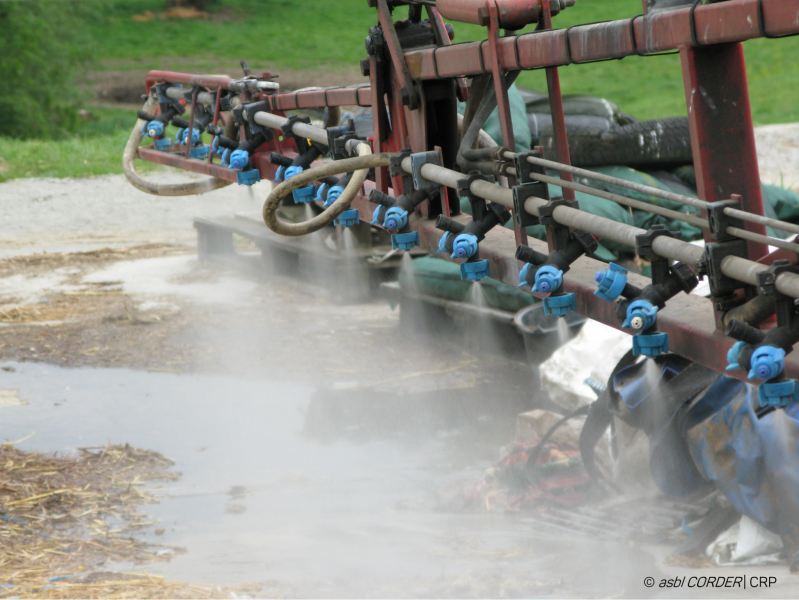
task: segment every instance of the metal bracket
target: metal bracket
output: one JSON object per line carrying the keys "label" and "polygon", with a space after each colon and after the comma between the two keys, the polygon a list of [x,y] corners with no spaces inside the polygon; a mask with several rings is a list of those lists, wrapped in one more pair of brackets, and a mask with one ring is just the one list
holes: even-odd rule
{"label": "metal bracket", "polygon": [[178,114],[181,115],[185,112],[185,107],[178,100],[170,98],[166,95],[166,90],[171,87],[178,87],[173,84],[167,83],[154,86],[156,90],[157,98],[162,113],[166,112],[166,109],[170,106],[174,107]]}
{"label": "metal bracket", "polygon": [[252,135],[256,135],[265,131],[265,129],[260,125],[256,123],[254,117],[256,112],[268,112],[270,108],[268,102],[263,101],[244,104],[243,108],[246,115],[249,130]]}
{"label": "metal bracket", "polygon": [[404,159],[411,157],[411,149],[403,149],[398,153],[391,155],[389,159],[389,174],[390,178],[400,177],[402,182],[401,194],[409,194],[414,188],[414,183],[412,175],[404,170],[401,165]]}
{"label": "metal bracket", "polygon": [[713,242],[705,244],[705,250],[702,262],[702,271],[707,275],[711,290],[711,298],[717,312],[724,312],[737,305],[734,292],[739,289],[747,287],[744,283],[724,275],[721,270],[721,262],[728,256],[746,256],[748,243],[744,240],[736,239],[731,241],[721,242]]}
{"label": "metal bracket", "polygon": [[483,174],[476,171],[469,173],[466,177],[457,181],[457,190],[459,199],[464,197],[468,199],[472,208],[472,219],[475,221],[481,221],[485,215],[487,210],[487,204],[486,200],[472,193],[470,187],[473,182],[479,180],[495,183],[495,177]]}
{"label": "metal bracket", "polygon": [[561,196],[557,196],[545,204],[539,207],[539,217],[540,223],[546,226],[555,250],[561,250],[565,248],[568,243],[571,234],[569,227],[558,223],[554,220],[553,213],[556,207],[563,206],[579,209],[579,204],[577,200],[566,200]]}
{"label": "metal bracket", "polygon": [[421,190],[440,187],[440,184],[426,179],[421,175],[421,168],[426,164],[432,164],[440,166],[440,160],[439,153],[434,151],[427,152],[415,153],[410,155],[412,170],[413,183],[416,190]]}
{"label": "metal bracket", "polygon": [[297,135],[293,131],[293,125],[296,123],[310,124],[310,117],[306,116],[302,117],[295,115],[289,117],[287,122],[282,125],[281,129],[285,137],[291,137],[295,142],[295,144],[299,153],[304,155],[310,146],[305,143],[299,143],[307,140]]}
{"label": "metal bracket", "polygon": [[779,292],[776,288],[776,281],[778,276],[783,273],[799,273],[799,266],[790,264],[788,260],[777,260],[766,270],[757,273],[757,288],[758,294],[765,296],[773,296],[775,300],[775,304],[777,319],[777,326],[779,327],[792,325],[795,316],[796,310],[794,299]]}
{"label": "metal bracket", "polygon": [[673,232],[667,229],[665,225],[654,225],[645,233],[636,236],[636,248],[640,257],[651,262],[659,260],[663,258],[655,253],[652,247],[654,240],[659,237],[664,236],[681,239],[681,235],[677,232]]}
{"label": "metal bracket", "polygon": [[[535,150],[527,152],[516,154],[513,159],[513,163],[518,184],[536,183],[540,181],[533,175],[537,174],[546,175],[546,171],[544,167],[532,164],[527,159],[528,157],[543,158],[541,152]],[[547,199],[550,197],[547,194]]]}
{"label": "metal bracket", "polygon": [[542,182],[538,182],[515,186],[512,188],[513,196],[513,214],[515,222],[520,228],[524,228],[540,224],[539,217],[527,212],[525,208],[525,204],[526,200],[532,197],[542,198],[548,201],[550,201],[548,185]]}
{"label": "metal bracket", "polygon": [[740,196],[729,200],[713,202],[707,204],[707,216],[709,224],[709,228],[714,240],[722,242],[738,239],[727,233],[727,227],[734,227],[744,229],[745,225],[743,221],[734,217],[730,217],[724,213],[724,209],[729,208],[741,209]]}

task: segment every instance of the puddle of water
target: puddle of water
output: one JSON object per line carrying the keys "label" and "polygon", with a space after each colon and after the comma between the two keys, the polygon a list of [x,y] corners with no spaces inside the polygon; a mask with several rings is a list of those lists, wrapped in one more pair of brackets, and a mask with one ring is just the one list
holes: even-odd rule
{"label": "puddle of water", "polygon": [[651,561],[631,546],[581,538],[541,536],[534,522],[516,515],[440,512],[436,494],[453,481],[474,480],[497,458],[497,448],[512,439],[513,415],[519,411],[508,392],[491,393],[487,389],[437,391],[403,397],[402,390],[316,390],[303,386],[216,376],[181,375],[116,369],[65,369],[36,363],[8,363],[17,370],[0,373],[3,388],[13,388],[28,405],[2,407],[3,438],[17,441],[36,430],[36,435],[19,444],[20,449],[66,452],[71,448],[125,442],[173,457],[183,478],[158,490],[162,503],[141,508],[158,520],[164,534],[142,533],[149,541],[186,547],[188,552],[162,564],[116,565],[121,570],[141,570],[183,581],[224,584],[273,580],[288,584],[297,596],[358,597],[398,596],[601,595],[644,593],[637,580],[653,573]]}

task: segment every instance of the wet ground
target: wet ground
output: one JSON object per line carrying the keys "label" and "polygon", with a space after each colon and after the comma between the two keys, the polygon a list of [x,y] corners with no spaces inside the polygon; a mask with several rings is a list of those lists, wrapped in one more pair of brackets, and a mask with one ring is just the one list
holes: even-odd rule
{"label": "wet ground", "polygon": [[[337,401],[337,394],[307,386],[223,377],[146,373],[123,369],[66,369],[34,363],[3,363],[3,383],[16,389],[26,405],[1,408],[5,435],[15,440],[35,432],[20,448],[66,452],[71,448],[102,445],[113,439],[156,450],[174,459],[182,479],[159,490],[163,501],[143,508],[160,522],[149,534],[150,541],[187,548],[187,553],[164,563],[138,568],[176,580],[224,584],[276,580],[299,596],[602,596],[635,595],[636,581],[653,572],[653,560],[626,544],[538,534],[535,523],[515,515],[441,512],[439,493],[454,481],[474,479],[495,460],[519,409],[480,393],[481,400],[464,391],[466,410],[429,428],[423,419],[379,424],[379,409],[358,423],[350,415],[334,418],[328,403]],[[436,403],[428,401],[426,410],[435,422]],[[378,409],[388,403],[377,395]]]}
{"label": "wet ground", "polygon": [[199,263],[193,253],[190,219],[195,210],[207,216],[251,208],[251,198],[214,196],[221,204],[155,199],[147,210],[124,219],[136,197],[118,201],[119,215],[89,211],[94,219],[70,217],[71,182],[52,182],[64,194],[57,208],[31,201],[27,213],[6,205],[5,222],[11,223],[0,270],[0,390],[14,390],[22,405],[9,400],[0,405],[1,438],[20,441],[20,449],[69,452],[71,448],[121,443],[158,451],[174,459],[182,478],[157,490],[162,503],[143,508],[160,522],[142,536],[154,542],[187,548],[169,562],[142,566],[116,564],[119,570],[146,570],[176,580],[225,584],[265,581],[293,596],[330,597],[669,596],[752,597],[752,590],[677,590],[670,594],[644,586],[645,577],[720,575],[776,576],[778,584],[756,596],[793,597],[799,587],[785,567],[690,569],[665,565],[663,560],[673,547],[552,531],[531,515],[443,510],[442,494],[460,482],[474,482],[499,456],[500,448],[513,440],[515,415],[536,405],[535,379],[529,367],[476,353],[445,339],[402,334],[399,316],[382,301],[351,305],[333,303],[322,279],[301,281],[272,273],[259,280]]}

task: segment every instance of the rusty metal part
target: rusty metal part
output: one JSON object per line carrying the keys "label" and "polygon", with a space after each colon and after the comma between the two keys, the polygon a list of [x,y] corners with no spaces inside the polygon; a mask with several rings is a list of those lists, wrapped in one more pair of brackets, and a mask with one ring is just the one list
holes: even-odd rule
{"label": "rusty metal part", "polygon": [[[541,15],[541,8],[537,0],[489,0],[496,5],[498,16],[498,23],[501,28],[509,30],[518,30],[530,24],[538,22]],[[490,18],[486,0],[437,0],[436,7],[443,17],[450,20],[484,26],[488,26]],[[551,0],[558,7],[552,12],[555,14],[564,8],[574,5],[574,0]]]}
{"label": "rusty metal part", "polygon": [[[265,224],[273,231],[281,235],[290,236],[307,235],[331,224],[349,205],[360,190],[366,180],[369,169],[389,165],[389,158],[387,154],[372,154],[369,145],[365,143],[359,143],[356,148],[359,156],[323,164],[297,174],[279,184],[269,195],[263,206],[263,216]],[[332,176],[353,171],[351,179],[339,197],[325,211],[302,223],[287,223],[279,220],[276,213],[282,199],[298,188]]]}
{"label": "rusty metal part", "polygon": [[[139,145],[141,141],[141,129],[145,121],[138,118],[123,152],[123,171],[126,178],[134,187],[146,193],[164,196],[178,196],[202,194],[231,184],[235,179],[235,173],[232,181],[219,177],[221,173],[209,172],[209,169],[222,169],[199,160],[191,160],[192,163],[197,165],[197,172],[216,175],[203,181],[194,181],[178,184],[159,184],[145,179],[138,174],[135,167],[135,157],[144,158],[153,162],[159,162],[163,157],[174,156],[167,153],[140,149]],[[142,109],[145,113],[152,113],[157,105],[156,100],[149,96]],[[141,152],[148,152],[153,155],[146,158]],[[190,161],[179,157],[174,157],[184,161]]]}
{"label": "rusty metal part", "polygon": [[[505,69],[533,69],[614,59],[641,54],[667,51],[693,45],[689,17],[690,7],[627,19],[572,27],[566,30],[555,30],[503,37],[499,42],[500,64]],[[737,0],[699,6],[695,12],[698,40],[703,45],[731,43],[763,37],[758,27],[758,4],[761,0]],[[432,49],[413,50],[405,54],[413,79],[430,79],[439,77],[471,76],[490,71],[490,67],[483,58],[483,42],[469,42],[438,49],[436,53],[437,73],[434,66]],[[762,0],[764,31],[769,35],[799,34],[799,0]]]}
{"label": "rusty metal part", "polygon": [[401,104],[415,111],[419,106],[419,95],[414,87],[414,83],[410,76],[409,70],[405,60],[405,55],[396,32],[387,0],[376,0],[379,20],[387,43],[389,54],[400,86],[399,93]]}

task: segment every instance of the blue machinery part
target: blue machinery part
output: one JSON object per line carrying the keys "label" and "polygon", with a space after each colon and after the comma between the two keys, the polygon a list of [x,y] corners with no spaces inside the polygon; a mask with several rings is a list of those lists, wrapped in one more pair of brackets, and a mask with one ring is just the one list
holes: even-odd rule
{"label": "blue machinery part", "polygon": [[478,281],[485,277],[490,276],[490,264],[488,260],[478,260],[470,262],[465,262],[460,265],[461,275],[461,279],[465,281],[468,280]]}
{"label": "blue machinery part", "polygon": [[341,225],[345,227],[349,227],[356,224],[360,222],[358,209],[349,209],[342,212],[334,221],[334,225]]}
{"label": "blue machinery part", "polygon": [[190,157],[197,159],[204,159],[208,157],[210,152],[210,146],[205,145],[197,147],[190,149]]}
{"label": "blue machinery part", "polygon": [[[461,259],[466,259],[475,255],[478,249],[478,240],[477,236],[470,234],[458,234],[453,241],[453,251],[451,255],[452,259],[460,258]],[[440,248],[438,252],[442,251]]]}
{"label": "blue machinery part", "polygon": [[402,208],[396,206],[387,209],[384,220],[383,227],[390,231],[396,231],[404,227],[408,222],[408,212]]}
{"label": "blue machinery part", "polygon": [[545,294],[550,294],[559,288],[562,284],[563,272],[559,269],[550,265],[544,265],[538,269],[535,275],[535,280],[531,291],[538,292]]}
{"label": "blue machinery part", "polygon": [[554,296],[548,296],[543,299],[544,311],[545,315],[550,315],[563,316],[572,311],[576,311],[576,297],[574,293],[565,294]]}
{"label": "blue machinery part", "polygon": [[237,183],[240,185],[253,185],[261,180],[260,173],[258,169],[253,169],[246,171],[241,171],[237,172]]}
{"label": "blue machinery part", "polygon": [[159,138],[154,140],[153,145],[156,150],[163,151],[167,151],[172,147],[173,143],[171,138]]}
{"label": "blue machinery part", "polygon": [[599,288],[593,293],[598,297],[608,302],[612,302],[620,296],[627,282],[627,270],[611,262],[608,269],[600,272],[596,272],[595,279]]}
{"label": "blue machinery part", "polygon": [[235,150],[229,155],[228,164],[230,169],[242,169],[246,168],[250,161],[249,158],[249,153],[245,150]]}
{"label": "blue machinery part", "polygon": [[658,308],[654,306],[647,300],[635,300],[627,307],[626,318],[622,325],[623,328],[630,328],[640,332],[648,329],[656,324]]}
{"label": "blue machinery part", "polygon": [[668,333],[659,332],[658,333],[648,334],[639,333],[633,336],[633,355],[643,355],[649,357],[654,357],[668,352]]}
{"label": "blue machinery part", "polygon": [[159,137],[163,135],[165,130],[164,123],[154,120],[147,123],[143,124],[141,133],[143,137],[144,136],[155,138]]}
{"label": "blue machinery part", "polygon": [[[295,203],[307,203],[312,201],[316,193],[316,189],[314,185],[304,187],[292,190],[292,193]],[[302,166],[288,166],[283,173],[284,179],[288,179],[304,170]]]}
{"label": "blue machinery part", "polygon": [[[332,205],[339,196],[344,192],[344,187],[336,185],[331,187],[328,191],[326,199],[324,203],[324,207],[328,207]],[[316,200],[320,199],[318,196]],[[320,188],[321,191],[321,185]]]}
{"label": "blue machinery part", "polygon": [[799,382],[795,379],[790,379],[780,382],[769,383],[767,382],[761,383],[758,387],[759,402],[761,407],[773,406],[776,407],[784,407],[799,402]]}
{"label": "blue machinery part", "polygon": [[419,231],[414,231],[407,233],[396,233],[391,235],[392,249],[401,249],[407,251],[409,251],[420,243]]}

